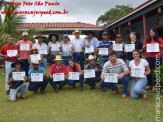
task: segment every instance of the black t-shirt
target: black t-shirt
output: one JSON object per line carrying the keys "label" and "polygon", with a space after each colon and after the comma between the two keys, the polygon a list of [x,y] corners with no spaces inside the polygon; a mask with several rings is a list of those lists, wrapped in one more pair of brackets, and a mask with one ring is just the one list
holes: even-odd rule
{"label": "black t-shirt", "polygon": [[[11,89],[15,89],[21,85],[23,84],[23,80],[17,80],[19,81],[15,80],[17,81],[14,80],[11,84],[10,87]],[[15,70],[14,70],[10,72],[9,77],[10,78],[12,78],[12,73],[17,71]],[[21,70],[20,72],[26,72],[22,70]]]}
{"label": "black t-shirt", "polygon": [[[143,46],[143,43],[140,41],[136,40],[134,44],[135,44],[135,49],[141,50]],[[127,55],[127,59],[129,60],[133,60],[134,59],[132,55],[132,52],[128,52]],[[133,44],[131,42],[128,44]],[[141,58],[141,55],[140,56]]]}

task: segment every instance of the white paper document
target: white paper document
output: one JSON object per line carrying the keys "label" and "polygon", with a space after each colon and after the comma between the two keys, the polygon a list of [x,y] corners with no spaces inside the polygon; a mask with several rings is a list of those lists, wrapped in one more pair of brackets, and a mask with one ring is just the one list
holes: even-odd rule
{"label": "white paper document", "polygon": [[69,72],[69,78],[67,79],[72,80],[79,80],[79,72]]}
{"label": "white paper document", "polygon": [[68,45],[63,45],[62,48],[63,52],[68,52],[72,51],[72,46],[74,45],[70,44],[66,44]]}
{"label": "white paper document", "polygon": [[95,78],[95,70],[84,70],[84,78]]}
{"label": "white paper document", "polygon": [[105,73],[105,78],[104,82],[114,83],[118,83],[118,74],[110,73]]}
{"label": "white paper document", "polygon": [[147,44],[147,52],[159,52],[160,51],[159,48],[159,44],[158,43],[156,44]]}
{"label": "white paper document", "polygon": [[60,44],[53,44],[52,43],[51,48],[52,46],[51,51],[60,51],[59,47],[60,49]]}
{"label": "white paper document", "polygon": [[39,54],[32,54],[34,55],[30,55],[31,61],[37,60],[41,60],[41,55]]}
{"label": "white paper document", "polygon": [[31,82],[43,82],[43,73],[31,73]]}
{"label": "white paper document", "polygon": [[24,80],[25,72],[12,72],[12,76],[14,80],[15,81],[19,81]]}
{"label": "white paper document", "polygon": [[88,46],[90,47],[85,47],[85,53],[93,53],[94,51],[94,46]]}
{"label": "white paper document", "polygon": [[18,52],[17,50],[7,50],[7,56],[10,57],[17,57],[15,56],[19,53]]}
{"label": "white paper document", "polygon": [[53,80],[54,82],[59,81],[64,81],[65,80],[64,77],[64,73],[55,73],[57,74],[53,74]]}
{"label": "white paper document", "polygon": [[39,54],[47,54],[47,49],[41,48],[39,50],[38,48]]}
{"label": "white paper document", "polygon": [[30,45],[28,44],[20,44],[20,50],[29,51],[30,49]]}
{"label": "white paper document", "polygon": [[108,48],[99,48],[99,55],[108,55]]}
{"label": "white paper document", "polygon": [[135,44],[126,44],[125,47],[126,52],[132,52],[135,48]]}
{"label": "white paper document", "polygon": [[123,44],[113,44],[113,50],[118,51],[123,51]]}
{"label": "white paper document", "polygon": [[144,78],[145,77],[144,72],[145,72],[145,68],[131,68],[131,77],[135,77]]}

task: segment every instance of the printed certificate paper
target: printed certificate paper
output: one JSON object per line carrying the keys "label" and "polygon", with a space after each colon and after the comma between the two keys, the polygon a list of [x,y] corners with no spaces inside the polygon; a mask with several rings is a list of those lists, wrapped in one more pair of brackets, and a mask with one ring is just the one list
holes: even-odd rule
{"label": "printed certificate paper", "polygon": [[60,48],[60,44],[53,44],[52,43],[51,48],[52,46],[51,51],[60,51],[59,46]]}
{"label": "printed certificate paper", "polygon": [[69,72],[69,78],[67,79],[72,80],[79,80],[79,72]]}
{"label": "printed certificate paper", "polygon": [[99,48],[99,55],[108,55],[108,48]]}
{"label": "printed certificate paper", "polygon": [[40,48],[39,50],[38,48],[39,54],[47,54],[47,49]]}
{"label": "printed certificate paper", "polygon": [[110,73],[105,73],[105,78],[104,82],[114,83],[118,83],[118,74]]}
{"label": "printed certificate paper", "polygon": [[113,44],[113,50],[118,51],[123,51],[123,44]]}
{"label": "printed certificate paper", "polygon": [[159,44],[147,44],[147,52],[159,52],[160,51],[159,48]]}
{"label": "printed certificate paper", "polygon": [[59,81],[64,81],[64,73],[55,73],[57,74],[53,74],[53,80],[54,82]]}
{"label": "printed certificate paper", "polygon": [[29,51],[30,49],[30,48],[29,44],[20,44],[20,50]]}
{"label": "printed certificate paper", "polygon": [[31,81],[34,82],[43,82],[43,73],[32,73],[31,76]]}
{"label": "printed certificate paper", "polygon": [[135,48],[135,44],[126,44],[125,47],[126,52],[132,52]]}
{"label": "printed certificate paper", "polygon": [[88,46],[90,47],[85,47],[85,53],[93,53],[94,51],[94,47],[92,46]]}
{"label": "printed certificate paper", "polygon": [[30,55],[31,61],[37,60],[41,60],[41,58],[40,54],[32,54],[34,55]]}
{"label": "printed certificate paper", "polygon": [[145,72],[145,68],[131,68],[131,76],[134,77],[144,78],[145,77],[144,72]]}
{"label": "printed certificate paper", "polygon": [[95,76],[95,70],[84,70],[84,78],[94,78]]}
{"label": "printed certificate paper", "polygon": [[68,52],[72,51],[72,46],[74,45],[70,44],[66,44],[68,45],[64,45],[62,46],[63,50],[62,48],[63,52]]}
{"label": "printed certificate paper", "polygon": [[18,52],[17,50],[7,50],[7,56],[10,57],[17,57],[15,56],[19,53]]}
{"label": "printed certificate paper", "polygon": [[12,76],[15,81],[19,81],[24,80],[25,72],[12,72]]}

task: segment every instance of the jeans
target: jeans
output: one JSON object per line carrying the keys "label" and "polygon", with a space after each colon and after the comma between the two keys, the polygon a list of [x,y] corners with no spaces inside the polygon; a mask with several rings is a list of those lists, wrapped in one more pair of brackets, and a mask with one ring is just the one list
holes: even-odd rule
{"label": "jeans", "polygon": [[47,57],[44,57],[41,63],[40,62],[40,67],[43,67],[45,70],[46,72],[47,62]]}
{"label": "jeans", "polygon": [[28,77],[29,65],[31,64],[28,63],[28,59],[21,59],[18,61],[22,62],[23,66],[22,65],[21,70],[24,70],[26,73],[27,78]]}
{"label": "jeans", "polygon": [[92,87],[95,87],[96,86],[96,82],[100,82],[100,76],[94,78],[90,78],[84,79],[84,81],[83,82],[88,85]]}
{"label": "jeans", "polygon": [[[128,75],[126,76],[125,76],[118,80],[118,84],[123,84],[123,87],[122,94],[125,94],[126,96],[128,87],[130,77]],[[111,83],[105,82],[101,80],[100,83],[100,87],[102,88],[106,87],[107,88],[112,89],[112,91],[116,91],[117,90],[117,86],[113,83]]]}
{"label": "jeans", "polygon": [[11,62],[5,61],[5,70],[6,78],[5,83],[6,91],[9,90],[9,86],[8,83],[9,79],[9,75],[10,73],[13,69],[11,66],[11,64],[14,62]]}
{"label": "jeans", "polygon": [[110,59],[101,59],[101,65],[104,66],[104,64]]}
{"label": "jeans", "polygon": [[71,60],[72,60],[72,56],[64,56],[62,57],[63,59],[62,63],[66,66],[68,66],[68,61]]}
{"label": "jeans", "polygon": [[[162,62],[162,57],[157,58],[157,61],[155,57],[151,57],[153,58],[146,58],[146,59],[149,64],[149,68],[150,66],[151,71],[155,69],[156,67],[156,62],[158,62],[159,62],[161,66]],[[152,86],[156,84],[155,80],[156,80],[155,76],[154,79],[152,79],[152,71],[148,76],[147,74],[147,78],[148,82],[147,85]],[[153,80],[154,80],[153,84],[152,81]],[[159,63],[157,63],[157,64],[158,64]],[[157,65],[157,67],[158,67],[158,66]]]}
{"label": "jeans", "polygon": [[73,59],[75,63],[81,62],[80,63],[81,69],[84,70],[84,54],[82,53],[74,53],[73,55]]}
{"label": "jeans", "polygon": [[28,89],[30,90],[28,91],[37,91],[40,86],[42,88],[39,90],[44,91],[45,91],[45,89],[48,83],[48,79],[46,78],[45,78],[44,77],[43,82],[31,82]]}
{"label": "jeans", "polygon": [[129,61],[127,58],[126,63],[127,67],[129,68],[130,59]]}
{"label": "jeans", "polygon": [[84,75],[81,75],[79,79],[80,80],[68,80],[68,85],[74,86],[75,84],[75,82],[79,82],[81,84],[78,86],[83,87],[83,83]]}
{"label": "jeans", "polygon": [[26,94],[29,84],[27,81],[26,83],[24,83],[15,89],[10,89],[9,100],[11,102],[12,102],[16,101],[17,93],[20,92],[21,92],[21,97],[25,97],[26,95]]}
{"label": "jeans", "polygon": [[140,79],[132,79],[131,84],[130,94],[131,98],[137,99],[139,96],[139,94],[144,94],[142,95],[146,94],[146,91],[144,89],[147,84],[147,78],[142,78]]}
{"label": "jeans", "polygon": [[59,85],[59,89],[60,88],[64,87],[67,83],[67,80],[63,81],[60,81],[54,82],[53,79],[49,78],[49,82],[53,88],[53,89],[57,90],[58,89],[57,84]]}

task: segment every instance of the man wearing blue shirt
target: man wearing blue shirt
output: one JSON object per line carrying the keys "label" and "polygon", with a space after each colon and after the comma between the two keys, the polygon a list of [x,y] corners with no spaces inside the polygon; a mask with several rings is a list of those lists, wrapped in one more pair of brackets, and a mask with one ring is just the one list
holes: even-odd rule
{"label": "man wearing blue shirt", "polygon": [[[41,87],[40,91],[42,95],[43,94],[44,96],[45,92],[45,89],[48,83],[47,77],[45,71],[46,70],[42,67],[39,67],[39,61],[38,60],[35,60],[32,62],[33,66],[33,67],[30,71],[29,69],[28,75],[30,76],[28,76],[30,84],[28,89],[31,91],[34,91],[35,95],[36,94],[39,87]],[[32,81],[31,76],[32,75],[36,73],[42,73],[43,75],[43,81]]]}

